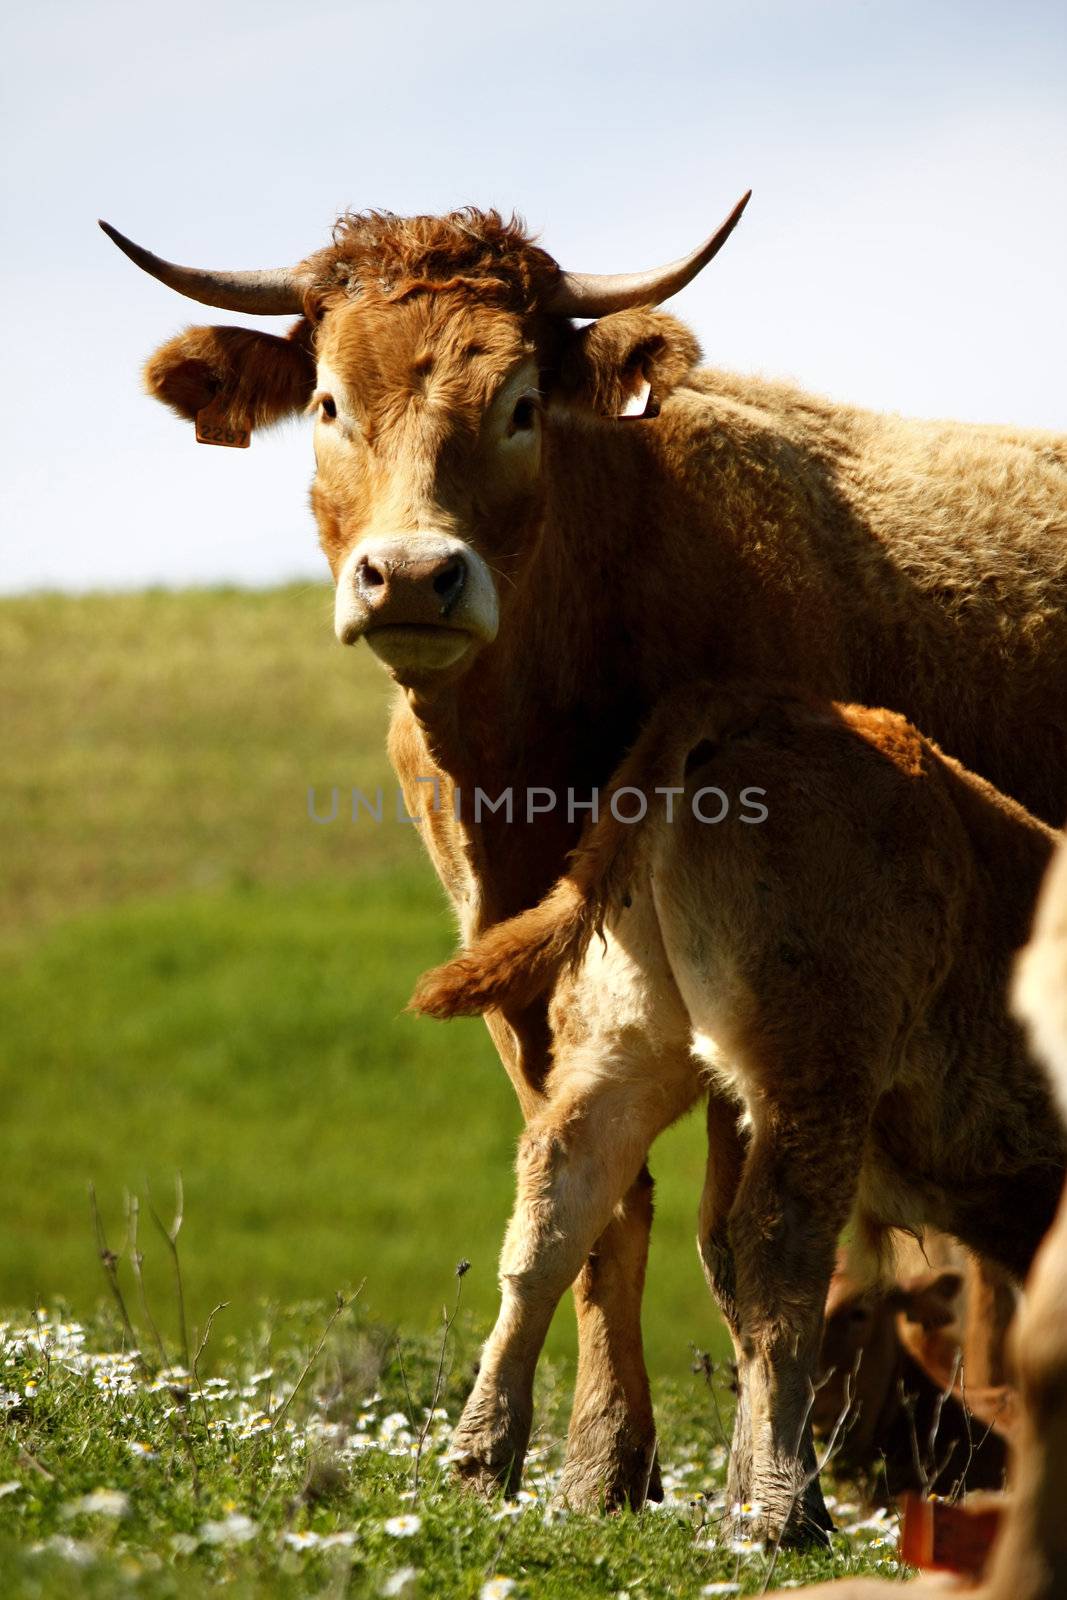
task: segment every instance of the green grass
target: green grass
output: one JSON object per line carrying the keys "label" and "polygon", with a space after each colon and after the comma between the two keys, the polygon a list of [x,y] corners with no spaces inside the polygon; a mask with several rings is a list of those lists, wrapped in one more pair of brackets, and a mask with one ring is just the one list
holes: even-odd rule
{"label": "green grass", "polygon": [[224,1585],[236,1595],[464,1597],[509,1593],[518,1599],[697,1595],[704,1584],[737,1583],[742,1593],[859,1571],[899,1572],[891,1545],[862,1530],[835,1536],[833,1555],[797,1557],[754,1549],[740,1555],[721,1530],[725,1452],[709,1433],[708,1395],[695,1378],[664,1393],[661,1440],[666,1499],[662,1507],[609,1518],[561,1513],[551,1508],[567,1388],[550,1366],[543,1373],[524,1504],[485,1503],[451,1485],[443,1453],[469,1377],[470,1334],[398,1343],[365,1318],[358,1302],[332,1321],[326,1305],[270,1317],[245,1344],[214,1332],[216,1378],[175,1373],[142,1324],[145,1363],[132,1359],[115,1315],[80,1329],[56,1318],[0,1332],[0,1584],[6,1600],[78,1600],[115,1595],[196,1596]]}
{"label": "green grass", "polygon": [[[512,1151],[519,1122],[514,1096],[480,1022],[440,1025],[403,1014],[415,976],[452,947],[454,922],[412,827],[362,820],[319,827],[307,818],[307,784],[392,788],[384,751],[388,681],[368,655],[331,644],[327,591],[307,587],[260,594],[231,591],[76,598],[45,596],[0,603],[5,771],[0,823],[16,847],[3,853],[0,953],[0,1093],[4,1124],[0,1220],[0,1304],[28,1306],[58,1294],[85,1315],[100,1289],[85,1207],[89,1181],[119,1236],[124,1190],[166,1198],[180,1170],[188,1197],[184,1239],[197,1313],[225,1297],[234,1326],[248,1326],[263,1295],[287,1302],[364,1279],[368,1309],[415,1332],[432,1326],[458,1257],[472,1260],[467,1303],[482,1328],[494,1313],[496,1256],[510,1204]],[[691,1343],[725,1347],[697,1266],[693,1235],[703,1164],[701,1119],[694,1117],[657,1146],[658,1212],[646,1318],[650,1361],[656,1373],[684,1375]],[[570,1306],[558,1316],[549,1349],[562,1356],[574,1347]]]}
{"label": "green grass", "polygon": [[0,601],[0,714],[5,735],[0,835],[16,844],[0,857],[0,895],[5,931],[52,922],[80,910],[184,890],[220,893],[251,883],[353,878],[361,871],[420,859],[414,828],[317,827],[307,821],[307,785],[373,786],[389,777],[383,742],[388,715],[388,682],[366,654],[343,650],[333,642],[329,593],[324,587],[306,587],[264,592],[225,590],[81,597],[46,595]]}

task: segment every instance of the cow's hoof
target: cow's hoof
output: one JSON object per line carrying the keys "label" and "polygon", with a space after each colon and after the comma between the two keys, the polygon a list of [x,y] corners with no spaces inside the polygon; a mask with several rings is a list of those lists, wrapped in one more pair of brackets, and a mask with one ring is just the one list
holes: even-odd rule
{"label": "cow's hoof", "polygon": [[767,1496],[765,1500],[743,1508],[740,1516],[734,1518],[730,1535],[735,1542],[763,1542],[770,1547],[779,1545],[784,1549],[800,1551],[825,1551],[831,1548],[830,1538],[834,1525],[818,1490],[812,1496],[810,1487],[803,1495],[776,1504],[777,1497]]}
{"label": "cow's hoof", "polygon": [[487,1497],[492,1497],[502,1490],[507,1495],[514,1495],[520,1487],[525,1450],[525,1434],[517,1440],[514,1431],[506,1427],[466,1429],[461,1424],[454,1434],[448,1456],[455,1479],[464,1486]]}
{"label": "cow's hoof", "polygon": [[775,1537],[768,1541],[772,1544],[780,1542],[782,1548],[797,1551],[826,1551],[831,1548],[830,1533],[833,1528],[826,1528],[803,1517],[793,1517],[789,1521],[782,1533],[780,1541]]}
{"label": "cow's hoof", "polygon": [[503,1461],[471,1455],[457,1456],[453,1451],[449,1457],[454,1480],[462,1487],[487,1499],[495,1498],[502,1490],[507,1497],[517,1493],[521,1481],[521,1470],[515,1471],[511,1458]]}
{"label": "cow's hoof", "polygon": [[586,1512],[637,1510],[648,1501],[662,1501],[663,1493],[654,1438],[643,1440],[612,1438],[599,1440],[600,1448],[576,1448],[573,1442],[569,1448],[556,1497],[559,1504],[572,1510]]}

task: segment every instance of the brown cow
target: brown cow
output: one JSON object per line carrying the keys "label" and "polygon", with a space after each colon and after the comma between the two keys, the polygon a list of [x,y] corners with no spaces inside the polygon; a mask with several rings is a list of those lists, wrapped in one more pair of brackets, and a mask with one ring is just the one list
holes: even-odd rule
{"label": "brown cow", "polygon": [[[810,1600],[888,1600],[903,1593],[910,1600],[934,1600],[952,1593],[968,1600],[1062,1600],[1067,1593],[1067,1518],[1064,1514],[1067,1473],[1067,1190],[1063,1191],[1054,1224],[1040,1247],[1028,1279],[1012,1338],[1020,1385],[1020,1416],[1015,1435],[1012,1481],[998,1536],[979,1581],[946,1587],[942,1579],[921,1578],[902,1592],[899,1584],[870,1579],[846,1580],[799,1591]],[[1048,1065],[1062,1118],[1067,1126],[1067,840],[1061,844],[1043,889],[1032,938],[1018,964],[1014,992],[1015,1009],[1027,1024],[1032,1044]]]}
{"label": "brown cow", "polygon": [[[526,1446],[534,1365],[552,1313],[641,1164],[650,1142],[709,1087],[710,1170],[701,1209],[700,1248],[730,1323],[740,1375],[730,1488],[763,1507],[763,1531],[793,1537],[827,1525],[808,1420],[824,1309],[839,1234],[853,1212],[860,1235],[874,1242],[891,1227],[937,1226],[1021,1278],[1052,1218],[1067,1166],[1067,1145],[1043,1074],[1031,1064],[1005,1004],[1011,958],[1024,939],[1054,832],[954,762],[895,713],[809,700],[760,686],[695,686],[666,698],[613,780],[609,806],[575,854],[570,869],[539,906],[482,934],[469,952],[421,980],[415,1004],[438,1017],[524,1003],[556,983],[547,1105],[519,1141],[519,1196],[502,1255],[503,1306],[456,1436],[455,1450],[482,1470],[515,1474]],[[737,818],[714,825],[723,805],[709,795],[743,802]],[[761,822],[742,808],[758,794],[769,815]],[[676,801],[672,817],[655,797]]]}
{"label": "brown cow", "polygon": [[1014,1394],[1004,1381],[1003,1345],[1016,1298],[1011,1283],[996,1269],[956,1250],[961,1265],[935,1266],[897,1276],[892,1284],[870,1283],[852,1270],[846,1257],[838,1260],[826,1302],[820,1359],[821,1377],[811,1406],[815,1438],[837,1438],[836,1467],[867,1479],[875,1496],[895,1498],[906,1489],[949,1491],[1001,1487],[1007,1459],[1007,1443],[1014,1414]]}
{"label": "brown cow", "polygon": [[[673,269],[622,282],[567,275],[514,222],[471,210],[440,218],[342,217],[332,244],[292,271],[254,275],[177,269],[111,233],[137,263],[192,298],[233,309],[300,314],[288,338],[226,326],[191,328],[162,347],[147,365],[148,388],[187,419],[211,409],[208,436],[310,410],[315,415],[315,511],[337,587],[336,631],[349,644],[364,634],[401,686],[389,741],[393,760],[467,936],[536,902],[559,874],[580,830],[589,789],[604,783],[666,689],[712,675],[776,673],[819,694],[897,707],[955,755],[1048,818],[1060,821],[1067,794],[1067,444],[1046,433],[904,421],[832,404],[786,385],[698,369],[694,335],[653,306],[680,288],[721,244],[740,211],[701,250]],[[576,1283],[580,1362],[564,1483],[573,1504],[641,1500],[655,1432],[638,1320],[651,1217],[651,1179],[642,1167]],[[540,1114],[549,1064],[544,1002],[492,1017],[489,1025],[528,1120]],[[477,791],[518,796],[518,818],[480,806]],[[552,810],[522,806],[535,785],[559,797]],[[644,396],[644,414],[619,418]]]}

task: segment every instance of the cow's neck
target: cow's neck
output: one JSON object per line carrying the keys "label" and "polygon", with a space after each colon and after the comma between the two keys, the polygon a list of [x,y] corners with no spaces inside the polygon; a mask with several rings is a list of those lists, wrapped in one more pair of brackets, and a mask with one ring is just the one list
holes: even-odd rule
{"label": "cow's neck", "polygon": [[[605,783],[639,728],[644,699],[634,661],[608,635],[601,619],[610,613],[610,598],[602,585],[598,605],[580,605],[581,588],[565,560],[549,575],[540,575],[537,603],[519,607],[506,622],[499,642],[484,652],[471,672],[446,694],[427,698],[412,693],[398,717],[410,716],[416,736],[398,767],[410,787],[412,757],[426,766],[416,777],[440,777],[442,807],[462,818],[459,830],[448,824],[447,833],[462,836],[480,923],[509,915],[536,900],[558,874],[590,811],[581,804]],[[495,802],[510,791],[511,803],[493,812],[482,797]],[[550,793],[556,801],[551,811],[540,811]],[[428,841],[440,871],[441,857]]]}

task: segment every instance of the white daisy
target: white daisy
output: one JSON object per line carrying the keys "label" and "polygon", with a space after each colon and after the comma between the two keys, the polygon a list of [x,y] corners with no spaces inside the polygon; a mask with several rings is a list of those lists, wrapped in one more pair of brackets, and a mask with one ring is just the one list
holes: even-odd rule
{"label": "white daisy", "polygon": [[749,1521],[753,1520],[762,1514],[763,1508],[759,1502],[735,1502],[731,1508],[731,1516],[743,1521]]}
{"label": "white daisy", "polygon": [[394,1537],[412,1537],[418,1533],[422,1524],[421,1517],[413,1513],[407,1513],[388,1518],[384,1524],[384,1531]]}
{"label": "white daisy", "polygon": [[315,1548],[321,1543],[320,1536],[311,1530],[303,1531],[289,1531],[283,1534],[283,1543],[291,1549],[302,1551]]}
{"label": "white daisy", "polygon": [[746,1538],[739,1538],[731,1541],[729,1547],[731,1553],[743,1557],[749,1557],[763,1554],[763,1542]]}
{"label": "white daisy", "polygon": [[107,1488],[99,1488],[64,1506],[63,1511],[64,1516],[71,1517],[82,1515],[100,1515],[112,1517],[123,1517],[129,1509],[129,1497],[123,1491]]}
{"label": "white daisy", "polygon": [[211,1545],[220,1545],[243,1544],[254,1538],[258,1530],[258,1525],[246,1515],[239,1513],[232,1513],[222,1520],[204,1522],[199,1531],[201,1542]]}

